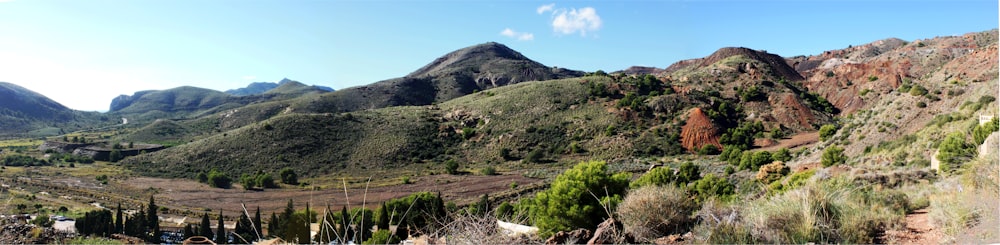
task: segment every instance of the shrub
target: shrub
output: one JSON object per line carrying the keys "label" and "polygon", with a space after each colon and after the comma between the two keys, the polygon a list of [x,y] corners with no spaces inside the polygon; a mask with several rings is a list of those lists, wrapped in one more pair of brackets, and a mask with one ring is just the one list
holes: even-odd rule
{"label": "shrub", "polygon": [[401,239],[395,236],[388,230],[379,230],[373,233],[372,232],[372,237],[362,243],[363,244],[396,244],[400,243]]}
{"label": "shrub", "polygon": [[928,90],[922,86],[920,85],[913,85],[913,86],[909,91],[910,95],[915,96],[923,96],[927,94],[928,92]]}
{"label": "shrub", "polygon": [[698,154],[703,155],[712,155],[719,154],[720,152],[718,148],[714,145],[710,144],[706,144],[698,150]]}
{"label": "shrub", "polygon": [[630,176],[626,173],[620,173],[612,175],[607,173],[606,163],[602,161],[590,161],[580,163],[556,177],[550,188],[537,194],[533,201],[532,215],[542,237],[550,236],[556,232],[581,228],[593,229],[601,221],[609,217],[605,206],[613,210],[615,204],[619,202],[627,187]]}
{"label": "shrub", "polygon": [[675,180],[676,177],[671,169],[667,167],[657,167],[644,174],[630,184],[631,188],[636,189],[645,186],[660,186],[667,185]]}
{"label": "shrub", "polygon": [[823,141],[825,141],[835,134],[836,134],[837,130],[837,126],[830,124],[826,124],[821,127],[819,131],[820,139]]}
{"label": "shrub", "polygon": [[827,167],[840,164],[844,164],[846,161],[846,157],[843,153],[844,149],[837,146],[831,146],[826,148],[822,154],[821,159],[821,164],[825,167]]}
{"label": "shrub", "polygon": [[975,127],[972,133],[975,145],[981,145],[989,135],[996,131],[1000,128],[1000,117],[994,117],[992,120],[984,124]]}
{"label": "shrub", "polygon": [[291,185],[297,185],[298,183],[298,177],[294,170],[291,168],[287,167],[280,170],[279,173],[282,183],[288,184]]}
{"label": "shrub", "polygon": [[781,161],[786,162],[792,159],[790,151],[786,148],[783,147],[771,154],[771,158],[775,161]]}
{"label": "shrub", "polygon": [[526,159],[529,162],[536,163],[540,163],[542,159],[543,157],[544,159],[544,151],[541,149],[535,149],[527,154]]}
{"label": "shrub", "polygon": [[974,157],[975,151],[975,146],[967,142],[964,134],[960,132],[955,132],[948,135],[939,145],[937,159],[941,161],[940,170],[945,173],[952,173],[958,166],[956,165],[969,161]]}
{"label": "shrub", "polygon": [[458,169],[459,165],[456,160],[450,159],[446,161],[445,160],[444,166],[445,164],[445,171],[449,174],[456,174]]}
{"label": "shrub", "polygon": [[207,175],[207,182],[211,187],[227,189],[231,187],[232,179],[216,169],[212,169]]}
{"label": "shrub", "polygon": [[718,177],[713,174],[707,174],[706,176],[696,181],[690,186],[693,193],[697,194],[697,198],[701,201],[710,197],[720,197],[720,199],[727,200],[734,194],[735,186],[726,179],[722,177]]}
{"label": "shrub", "polygon": [[748,169],[756,171],[759,167],[765,164],[771,163],[773,160],[771,156],[770,152],[764,151],[750,152],[752,151],[746,151],[741,154],[739,164],[739,168],[742,170]]}
{"label": "shrub", "polygon": [[783,162],[777,161],[770,164],[764,165],[760,167],[758,173],[754,176],[757,180],[763,183],[770,183],[779,180],[789,172],[790,170]]}
{"label": "shrub", "polygon": [[484,175],[495,175],[497,174],[495,168],[494,168],[490,166],[484,168],[479,172]]}
{"label": "shrub", "polygon": [[687,198],[685,191],[676,187],[664,186],[646,186],[631,191],[619,205],[616,213],[623,225],[626,232],[636,238],[640,242],[651,243],[654,239],[673,234],[681,234],[688,230],[694,221],[690,216],[698,207],[694,201]]}
{"label": "shrub", "polygon": [[919,108],[925,108],[927,106],[926,102],[921,101],[919,102],[915,105]]}

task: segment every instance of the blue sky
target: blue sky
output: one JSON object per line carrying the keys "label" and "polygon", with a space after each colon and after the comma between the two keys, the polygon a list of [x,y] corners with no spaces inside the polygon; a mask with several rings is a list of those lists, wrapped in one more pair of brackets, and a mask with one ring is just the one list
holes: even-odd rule
{"label": "blue sky", "polygon": [[722,47],[739,46],[766,50],[783,56],[808,55],[891,37],[913,40],[988,30],[998,27],[998,1],[823,1],[819,0],[743,1],[482,1],[424,0],[327,1],[143,0],[138,1],[0,0],[0,81],[12,82],[43,94],[74,109],[105,111],[114,96],[149,89],[163,89],[188,85],[220,90],[242,87],[251,82],[279,80],[286,77],[309,84],[319,84],[339,89],[406,75],[450,51],[493,40],[504,44],[545,65],[588,71],[616,71],[635,65],[665,67],[678,60],[703,57]]}

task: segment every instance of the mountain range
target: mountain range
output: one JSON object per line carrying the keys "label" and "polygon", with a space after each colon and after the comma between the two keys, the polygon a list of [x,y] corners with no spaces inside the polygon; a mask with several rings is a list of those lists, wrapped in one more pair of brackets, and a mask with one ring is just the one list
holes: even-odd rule
{"label": "mountain range", "polygon": [[[845,148],[850,154],[916,130],[934,117],[964,102],[997,93],[997,30],[912,41],[887,39],[810,56],[783,57],[760,50],[741,47],[722,48],[707,57],[680,61],[663,68],[635,67],[609,74],[584,72],[545,66],[499,43],[490,42],[456,50],[407,75],[362,86],[333,91],[288,80],[275,83],[260,83],[224,92],[192,87],[140,92],[115,98],[106,114],[76,112],[13,84],[1,84],[0,122],[9,133],[46,129],[49,135],[113,124],[108,118],[126,117],[135,122],[125,126],[111,140],[170,144],[172,148],[124,160],[130,168],[147,175],[192,178],[193,174],[215,168],[235,176],[252,171],[291,167],[308,176],[397,167],[431,165],[449,160],[514,169],[519,162],[560,162],[594,158],[613,160],[700,152],[713,146],[719,150],[736,129],[759,123],[756,147],[775,146],[788,137],[816,132],[821,125],[841,123],[837,119],[864,115],[878,118],[883,125],[893,125],[898,131],[868,132],[881,137],[855,138]],[[928,91],[917,97],[898,89],[919,86]],[[807,152],[802,161],[818,160],[818,152]],[[902,114],[876,113],[872,111],[910,110]]]}

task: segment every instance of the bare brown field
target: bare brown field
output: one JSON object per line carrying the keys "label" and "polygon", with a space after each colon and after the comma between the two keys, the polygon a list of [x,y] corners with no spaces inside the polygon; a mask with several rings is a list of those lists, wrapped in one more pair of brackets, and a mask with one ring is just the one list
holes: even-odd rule
{"label": "bare brown field", "polygon": [[245,190],[235,187],[231,189],[212,188],[205,184],[185,179],[168,179],[144,177],[137,177],[126,180],[124,184],[137,191],[153,189],[157,191],[156,198],[157,204],[177,211],[184,210],[200,213],[207,209],[216,214],[221,209],[227,216],[242,212],[241,203],[245,203],[250,210],[259,206],[263,213],[278,212],[285,207],[289,199],[294,200],[297,209],[302,209],[307,201],[311,207],[321,209],[327,205],[336,210],[346,203],[355,208],[365,203],[367,208],[375,208],[385,201],[406,196],[420,191],[440,192],[446,202],[454,202],[460,205],[469,203],[484,194],[498,193],[511,190],[510,184],[515,181],[521,188],[541,182],[541,180],[515,175],[482,176],[478,175],[439,175],[414,177],[411,184],[373,187],[369,188],[366,196],[364,188],[348,188],[346,197],[344,187],[322,189],[306,187],[287,187],[279,189],[269,189],[261,191]]}

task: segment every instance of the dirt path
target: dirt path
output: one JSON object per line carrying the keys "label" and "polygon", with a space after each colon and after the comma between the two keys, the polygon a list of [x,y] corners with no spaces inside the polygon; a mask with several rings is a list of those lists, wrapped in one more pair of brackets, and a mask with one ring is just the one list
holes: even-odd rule
{"label": "dirt path", "polygon": [[887,232],[888,241],[885,242],[896,244],[939,244],[943,235],[940,230],[933,226],[930,222],[928,213],[928,209],[915,210],[912,214],[907,214],[905,218],[906,226],[905,230],[899,231],[891,231]]}
{"label": "dirt path", "polygon": [[766,146],[759,149],[759,150],[772,151],[777,150],[781,148],[785,148],[792,149],[801,146],[812,144],[818,142],[819,138],[819,134],[818,131],[816,132],[801,133],[793,136],[788,139],[782,139],[775,145]]}

